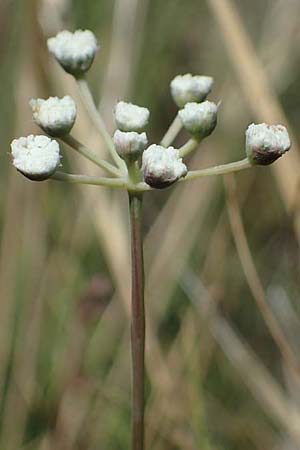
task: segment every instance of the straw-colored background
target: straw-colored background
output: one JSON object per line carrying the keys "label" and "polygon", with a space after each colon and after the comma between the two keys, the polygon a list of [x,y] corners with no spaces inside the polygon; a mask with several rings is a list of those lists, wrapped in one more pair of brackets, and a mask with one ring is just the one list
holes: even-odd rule
{"label": "straw-colored background", "polygon": [[[147,448],[158,450],[295,450],[300,448],[300,409],[299,214],[298,187],[300,163],[297,144],[300,114],[300,0],[0,0],[0,134],[1,138],[0,251],[0,450],[124,450],[130,447],[129,250],[126,195],[100,188],[67,186],[53,182],[31,183],[16,173],[9,164],[9,143],[12,138],[38,131],[32,122],[28,102],[31,97],[70,94],[76,99],[80,114],[73,134],[103,155],[105,151],[79,101],[74,83],[47,54],[44,40],[61,29],[90,28],[96,33],[102,48],[88,77],[110,131],[114,129],[111,110],[120,98],[151,108],[150,142],[158,142],[177,111],[169,95],[169,82],[176,74],[188,72],[213,75],[216,86],[210,98],[222,102],[217,129],[189,162],[189,167],[199,168],[244,157],[244,130],[250,122],[285,123],[293,137],[293,150],[273,167],[254,169],[233,177],[206,179],[145,197],[144,215],[147,288]],[[69,170],[93,174],[95,168],[66,148],[63,162]],[[181,145],[187,137],[183,132],[176,144]]]}

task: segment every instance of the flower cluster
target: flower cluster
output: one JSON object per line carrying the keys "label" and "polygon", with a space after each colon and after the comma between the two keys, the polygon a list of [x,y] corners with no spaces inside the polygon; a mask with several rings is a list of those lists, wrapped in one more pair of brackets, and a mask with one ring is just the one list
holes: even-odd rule
{"label": "flower cluster", "polygon": [[197,136],[201,139],[208,136],[212,133],[215,128],[217,124],[217,112],[218,108],[216,104],[210,101],[206,101],[201,103],[196,103],[192,102],[185,105],[183,109],[179,111],[179,116],[185,129],[191,133],[192,135]]}
{"label": "flower cluster", "polygon": [[172,97],[179,108],[184,107],[188,103],[196,102],[196,103],[204,101],[212,89],[214,81],[212,77],[206,76],[198,76],[200,75],[193,76],[189,74],[175,76],[170,85]]}
{"label": "flower cluster", "polygon": [[147,146],[148,142],[147,136],[145,132],[139,134],[139,133],[132,131],[124,132],[117,129],[113,137],[114,142],[117,152],[121,158],[126,161],[133,162],[138,160]]}
{"label": "flower cluster", "polygon": [[[75,122],[77,112],[74,100],[68,94],[62,98],[34,99],[30,101],[34,122],[52,138],[60,139],[105,170],[109,171],[117,179],[102,178],[97,181],[98,184],[124,187],[130,190],[145,190],[166,188],[181,179],[193,179],[202,175],[202,170],[189,172],[183,159],[198,147],[201,141],[212,133],[217,125],[218,105],[206,99],[213,89],[214,80],[210,76],[186,74],[176,76],[170,83],[171,95],[179,109],[178,114],[168,133],[168,139],[163,139],[164,145],[148,144],[146,129],[151,114],[147,108],[121,101],[115,106],[114,115],[117,128],[112,138],[108,133],[90,94],[84,76],[91,66],[99,47],[95,35],[89,30],[78,30],[73,33],[64,30],[48,40],[48,49],[65,71],[73,76],[77,82],[92,118],[99,130],[117,166],[102,160],[73,138],[70,134]],[[58,142],[45,136],[30,136],[13,140],[11,146],[12,162],[16,169],[31,180],[44,180],[48,178],[70,181],[81,180],[80,176],[72,175],[57,171],[61,161],[60,147]],[[238,163],[239,170],[254,165],[266,165],[272,163],[286,152],[291,145],[288,133],[285,127],[281,125],[251,124],[246,131],[246,158]],[[189,141],[179,149],[171,146],[181,128],[185,129],[191,136]],[[219,169],[214,173],[226,173],[226,165]],[[176,125],[177,129],[170,140],[170,134]]]}
{"label": "flower cluster", "polygon": [[172,147],[165,148],[161,146],[153,144],[143,153],[142,164],[142,168],[145,182],[151,187],[161,189],[169,186],[187,174],[187,168],[180,157],[179,150]]}
{"label": "flower cluster", "polygon": [[57,169],[60,163],[60,152],[58,143],[54,140],[52,140],[46,136],[36,136],[30,135],[27,137],[23,137],[13,140],[11,146],[12,161],[15,168],[30,179],[37,181],[41,181],[50,177]]}
{"label": "flower cluster", "polygon": [[59,32],[55,37],[50,38],[47,43],[49,51],[53,54],[56,59],[67,72],[75,76],[81,76],[89,69],[93,62],[98,47],[95,35],[89,30],[81,31],[83,30],[78,30],[73,33],[66,31]]}
{"label": "flower cluster", "polygon": [[290,139],[287,131],[285,127],[281,125],[268,125],[264,123],[256,125],[251,123],[246,131],[246,153],[253,164],[264,165],[269,165],[282,156],[284,153],[290,149],[291,145]]}
{"label": "flower cluster", "polygon": [[46,100],[40,99],[32,99],[29,103],[31,107],[34,121],[48,134],[55,137],[62,136],[70,132],[75,122],[77,113],[76,108],[76,104],[70,96],[66,96],[61,99],[57,97],[51,97]]}

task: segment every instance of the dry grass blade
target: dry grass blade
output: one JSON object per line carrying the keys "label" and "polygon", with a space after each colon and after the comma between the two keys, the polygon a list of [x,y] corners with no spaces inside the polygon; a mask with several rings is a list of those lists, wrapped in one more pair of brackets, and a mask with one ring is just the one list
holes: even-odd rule
{"label": "dry grass blade", "polygon": [[[240,82],[253,113],[259,121],[266,121],[272,123],[282,123],[288,125],[288,120],[273,90],[261,63],[256,54],[252,43],[244,27],[240,16],[232,0],[206,0],[215,16],[223,36],[227,50],[237,72]],[[299,150],[296,138],[292,136],[293,146],[293,151],[286,157],[281,160],[279,164],[272,166],[276,176],[282,197],[288,209],[294,207],[299,189],[299,177],[297,168],[300,168],[300,161]]]}
{"label": "dry grass blade", "polygon": [[125,99],[131,92],[134,81],[136,68],[139,54],[138,50],[143,37],[144,26],[143,26],[146,16],[148,0],[116,0],[114,7],[110,58],[108,63],[104,81],[102,88],[101,108],[104,112],[104,116],[110,128],[111,127],[112,117],[111,113],[116,103],[120,99]]}
{"label": "dry grass blade", "polygon": [[266,421],[257,421],[254,415],[247,414],[243,415],[237,414],[236,411],[232,411],[222,405],[216,397],[208,396],[209,397],[207,402],[210,413],[214,419],[214,425],[218,431],[229,438],[244,439],[246,435],[247,437],[256,450],[273,449],[275,443],[277,443],[280,439],[270,423],[269,425]]}
{"label": "dry grass blade", "polygon": [[17,199],[21,192],[20,185],[15,177],[10,177],[6,194],[6,202],[5,221],[2,236],[0,259],[0,294],[1,298],[0,311],[0,387],[1,402],[4,392],[4,388],[6,373],[10,350],[11,342],[13,335],[13,327],[14,301],[15,281],[18,268],[18,249],[21,244],[22,235],[17,233],[22,220],[22,211],[15,207]]}
{"label": "dry grass blade", "polygon": [[242,338],[229,322],[218,313],[215,308],[214,302],[208,292],[194,273],[190,271],[186,271],[182,282],[182,286],[187,295],[195,306],[201,317],[207,324],[210,331],[221,348],[227,357],[241,376],[243,381],[248,387],[267,415],[278,421],[296,442],[299,442],[300,436],[300,412],[284,393],[276,381],[267,370]]}
{"label": "dry grass blade", "polygon": [[[148,446],[153,447],[157,434],[162,435],[166,434],[170,436],[170,440],[174,445],[181,434],[183,440],[185,436],[184,430],[186,429],[186,435],[184,448],[196,448],[200,443],[206,450],[211,449],[204,414],[204,402],[202,397],[199,392],[200,390],[201,376],[199,380],[199,371],[203,377],[205,367],[198,368],[200,359],[199,355],[203,350],[199,345],[199,319],[192,307],[189,307],[182,318],[180,329],[170,348],[166,357],[168,366],[173,374],[172,382],[172,386],[169,392],[163,396],[159,389],[154,392],[147,408],[147,421],[149,428],[147,436]],[[159,409],[161,411],[161,415],[156,414]],[[169,408],[172,401],[173,407]],[[201,338],[202,346],[203,348],[203,341]],[[176,403],[173,401],[176,397]],[[196,397],[197,401],[193,402]],[[207,337],[211,340],[211,336]]]}
{"label": "dry grass blade", "polygon": [[[156,319],[163,314],[170,294],[174,288],[174,284],[178,276],[184,267],[192,249],[211,202],[212,196],[215,191],[215,180],[209,180],[202,184],[197,182],[178,187],[171,195],[167,203],[146,238],[145,243],[145,251],[146,255],[152,255],[146,287],[146,291],[149,298],[153,298],[153,292],[155,292],[154,303],[152,309],[152,313]],[[201,161],[205,165],[210,156],[205,156]],[[200,161],[199,155],[194,156],[194,162]],[[159,240],[161,240],[160,246],[156,245]],[[154,248],[156,253],[152,253]],[[180,254],[180,258],[175,256]]]}
{"label": "dry grass blade", "polygon": [[[300,3],[296,0],[275,0],[268,5],[268,14],[265,15],[262,25],[262,34],[260,40],[259,54],[260,54],[270,78],[278,93],[284,92],[287,89],[294,83],[298,76],[294,55],[297,48],[299,48],[300,38],[298,31],[298,19],[300,11]],[[284,31],[279,33],[278,30]]]}
{"label": "dry grass blade", "polygon": [[[0,446],[9,450],[15,450],[20,448],[24,437],[30,407],[37,387],[36,376],[36,371],[42,314],[41,297],[37,291],[39,284],[39,270],[45,263],[45,245],[42,244],[32,251],[32,235],[45,237],[45,224],[40,219],[38,202],[33,202],[34,188],[29,185],[25,191],[23,185],[24,180],[17,179],[14,173],[8,185],[6,220],[1,251],[0,268],[4,264],[1,274],[6,279],[0,280],[1,312],[1,340],[0,355],[1,359],[0,382],[1,397],[5,392],[5,401],[2,406],[2,426],[0,438]],[[17,79],[16,95],[18,99],[16,115],[17,119],[15,125],[18,131],[22,133],[23,119],[26,114],[28,98],[28,91],[34,92],[39,80],[34,58],[38,53],[38,44],[34,38],[35,22],[32,28],[25,26],[22,35],[22,57],[18,67],[20,75]],[[35,11],[35,1],[27,10],[24,21],[27,25]],[[22,290],[23,305],[18,299],[18,289]],[[21,275],[28,277],[28,286],[24,279],[20,283]],[[28,47],[34,49],[32,53],[28,52]],[[22,263],[26,259],[26,269]],[[9,373],[9,379],[5,379]]]}
{"label": "dry grass blade", "polygon": [[243,270],[248,284],[252,294],[262,314],[266,324],[285,361],[288,366],[299,374],[299,363],[294,354],[289,343],[282,330],[267,301],[263,286],[258,275],[249,247],[240,212],[236,192],[236,187],[235,180],[233,175],[229,175],[224,178],[227,196],[227,207],[233,238],[235,242]]}

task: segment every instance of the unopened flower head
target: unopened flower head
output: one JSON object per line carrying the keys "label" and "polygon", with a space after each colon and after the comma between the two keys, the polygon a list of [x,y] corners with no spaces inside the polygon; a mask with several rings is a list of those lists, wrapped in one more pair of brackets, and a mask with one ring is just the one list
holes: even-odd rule
{"label": "unopened flower head", "polygon": [[246,131],[246,152],[248,157],[252,164],[265,165],[271,164],[280,157],[287,151],[290,149],[291,145],[290,139],[286,128],[282,125],[268,125],[264,123],[260,124],[251,124]]}
{"label": "unopened flower head", "polygon": [[199,75],[193,76],[190,74],[186,74],[184,75],[179,75],[174,78],[171,83],[171,93],[174,100],[178,107],[182,108],[186,103],[193,102],[201,102],[206,99],[207,95],[211,92],[213,85],[213,78],[208,76],[201,76]]}
{"label": "unopened flower head", "polygon": [[191,134],[195,135],[200,138],[203,138],[209,136],[215,128],[217,123],[217,115],[218,107],[215,103],[208,101],[200,103],[187,103],[184,108],[179,112],[179,116],[184,128],[188,130]]}
{"label": "unopened flower head", "polygon": [[54,174],[60,163],[60,151],[59,144],[55,141],[46,136],[38,136],[30,135],[30,136],[12,140],[11,147],[12,161],[15,168],[29,179],[37,181],[45,180]]}
{"label": "unopened flower head", "polygon": [[116,105],[115,112],[115,118],[117,126],[121,131],[132,131],[139,132],[144,131],[148,123],[150,114],[149,110],[147,108],[138,106],[133,104],[121,101]]}
{"label": "unopened flower head", "polygon": [[65,30],[60,32],[54,37],[48,39],[47,43],[49,51],[54,55],[57,60],[65,70],[67,72],[75,76],[79,76],[85,73],[90,67],[94,59],[98,47],[95,35],[90,30],[78,30],[73,33]]}
{"label": "unopened flower head", "polygon": [[147,136],[145,132],[140,134],[136,132],[123,132],[117,129],[113,138],[116,149],[120,157],[127,161],[134,161],[138,160],[148,143]]}
{"label": "unopened flower head", "polygon": [[154,144],[144,151],[142,159],[142,169],[145,182],[153,188],[161,189],[169,186],[187,174],[187,168],[180,157],[178,150],[172,147],[167,148]]}
{"label": "unopened flower head", "polygon": [[70,132],[76,120],[76,104],[70,96],[66,96],[61,99],[57,97],[51,97],[46,100],[40,99],[32,99],[29,103],[32,109],[34,121],[48,134],[55,137],[60,137]]}

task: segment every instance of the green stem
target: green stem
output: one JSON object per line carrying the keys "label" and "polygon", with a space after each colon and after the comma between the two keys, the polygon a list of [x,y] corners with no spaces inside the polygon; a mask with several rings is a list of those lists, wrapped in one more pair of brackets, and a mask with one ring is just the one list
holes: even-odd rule
{"label": "green stem", "polygon": [[[111,178],[97,177],[74,174],[70,174],[58,171],[53,174],[50,179],[72,183],[95,185],[127,189],[131,196],[139,196],[141,193],[154,190],[144,182],[133,181],[127,178]],[[206,169],[191,171],[187,174],[185,178],[181,178],[179,182],[195,180],[196,179],[207,176],[222,175],[246,169],[253,167],[247,158],[240,161],[212,167]]]}
{"label": "green stem", "polygon": [[185,178],[180,179],[179,181],[187,181],[197,179],[206,176],[220,175],[247,169],[252,167],[252,163],[246,157],[245,159],[231,163],[226,164],[212,167],[206,169],[191,171],[189,171]]}
{"label": "green stem", "polygon": [[61,141],[62,141],[79,153],[98,166],[109,172],[109,173],[118,177],[122,175],[121,171],[108,162],[98,158],[95,154],[82,144],[73,137],[71,135],[67,135],[63,137],[62,136]]}
{"label": "green stem", "polygon": [[76,79],[82,99],[93,122],[96,127],[103,138],[112,157],[120,169],[124,169],[124,162],[119,156],[116,151],[113,141],[110,135],[107,130],[102,118],[96,106],[88,85],[87,81],[83,78]]}
{"label": "green stem", "polygon": [[179,118],[178,114],[177,114],[166,133],[161,142],[161,145],[165,147],[169,147],[173,142],[181,130],[182,128],[182,124]]}
{"label": "green stem", "polygon": [[184,144],[179,150],[179,154],[181,158],[185,157],[186,156],[190,153],[196,150],[200,143],[200,139],[192,138]]}
{"label": "green stem", "polygon": [[129,206],[130,212],[131,234],[132,274],[132,312],[131,335],[132,361],[132,450],[144,450],[144,389],[145,367],[144,359],[145,349],[145,322],[144,299],[144,275],[143,252],[142,229],[142,195],[135,193],[129,193]]}
{"label": "green stem", "polygon": [[107,178],[103,177],[89,176],[78,174],[73,174],[57,171],[49,178],[56,181],[60,181],[69,183],[109,187],[125,189],[129,192],[133,194],[140,194],[147,191],[152,191],[153,189],[144,182],[134,184],[127,178]]}
{"label": "green stem", "polygon": [[76,184],[86,184],[91,185],[111,187],[118,188],[123,188],[128,189],[128,180],[124,178],[111,178],[97,177],[66,173],[57,171],[49,178],[53,180],[66,182]]}

